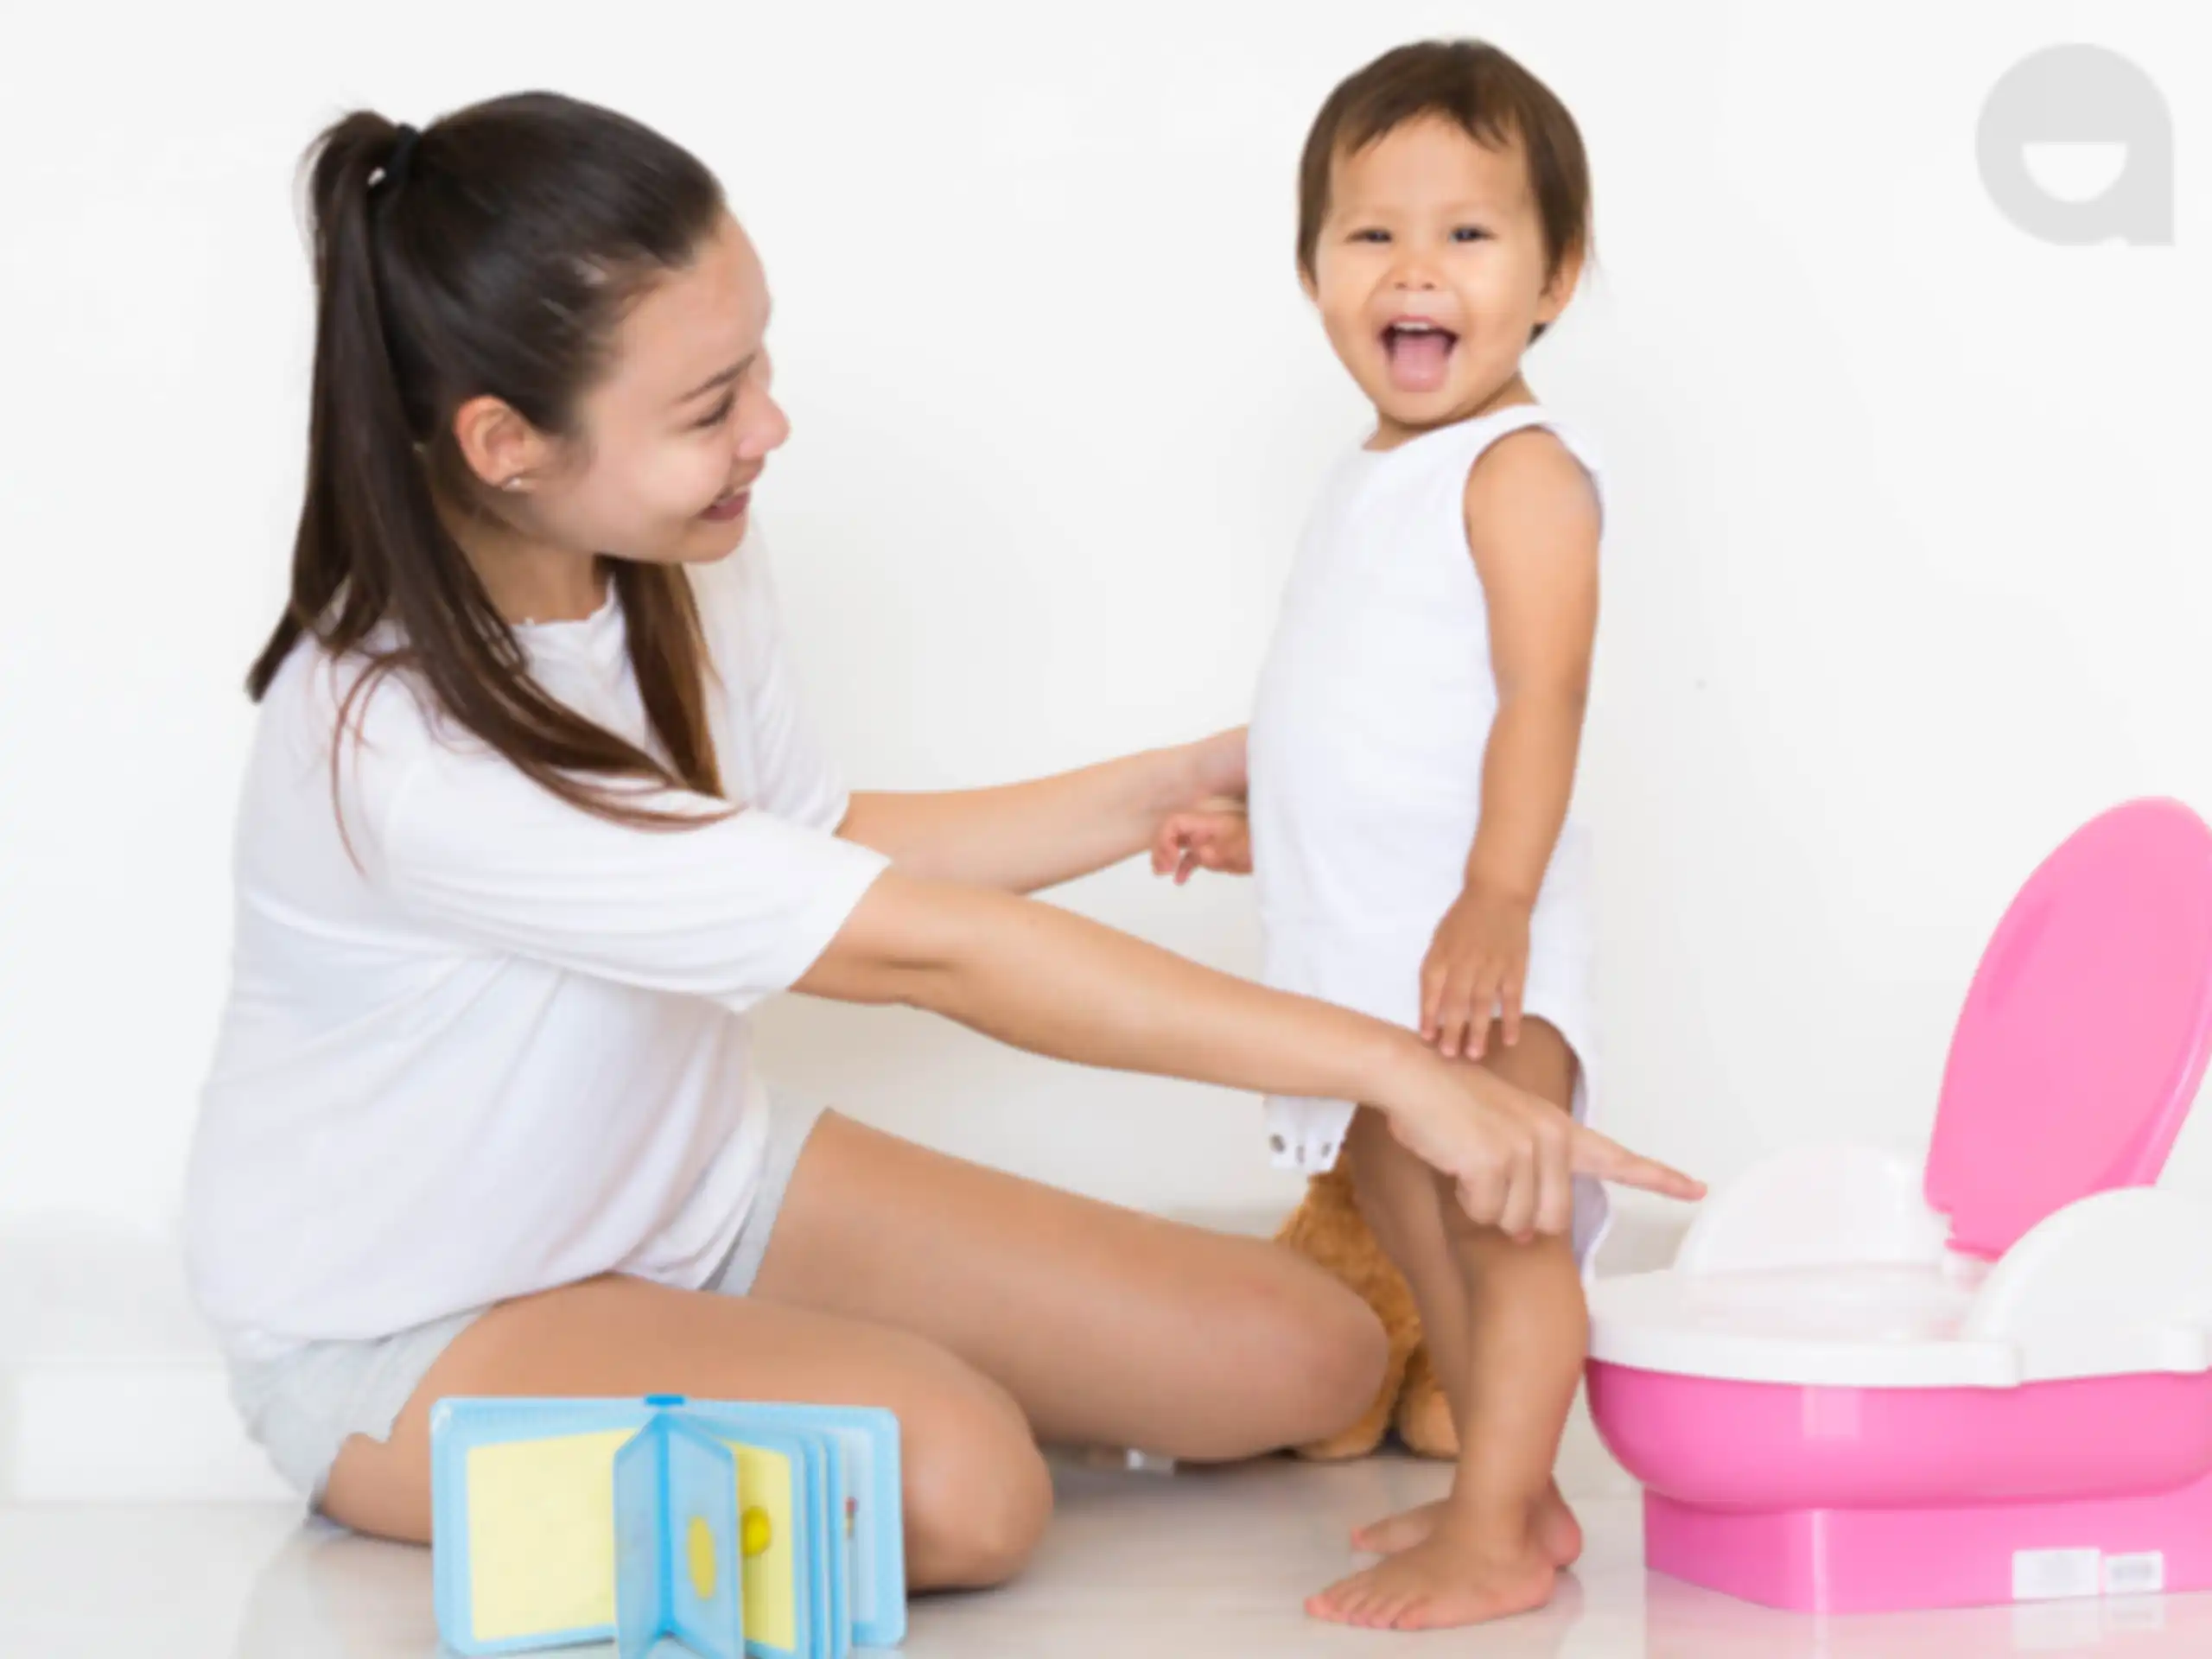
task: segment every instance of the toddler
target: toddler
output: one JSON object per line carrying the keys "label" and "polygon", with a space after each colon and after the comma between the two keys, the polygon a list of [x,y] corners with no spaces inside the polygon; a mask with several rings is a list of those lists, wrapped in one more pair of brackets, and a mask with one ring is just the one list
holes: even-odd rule
{"label": "toddler", "polygon": [[[1249,809],[1179,815],[1161,831],[1155,868],[1256,870],[1268,982],[1417,1028],[1446,1055],[1484,1066],[1583,1118],[1595,1096],[1588,847],[1570,807],[1597,618],[1602,502],[1592,455],[1531,392],[1522,358],[1567,305],[1590,246],[1589,176],[1576,124],[1543,84],[1493,46],[1452,41],[1390,51],[1337,87],[1316,118],[1301,161],[1298,267],[1334,351],[1375,409],[1373,432],[1326,476],[1304,533],[1255,704]],[[1579,1528],[1552,1480],[1553,1462],[1585,1361],[1588,1325],[1580,1274],[1604,1218],[1595,1183],[1548,1192],[1495,1228],[1472,1224],[1453,1189],[1393,1139],[1381,1114],[1352,1101],[1270,1099],[1268,1131],[1278,1162],[1317,1173],[1345,1158],[1362,1211],[1411,1285],[1458,1431],[1460,1459],[1446,1499],[1358,1531],[1353,1541],[1384,1559],[1311,1599],[1309,1612],[1357,1625],[1413,1629],[1471,1624],[1540,1606],[1581,1548]]]}

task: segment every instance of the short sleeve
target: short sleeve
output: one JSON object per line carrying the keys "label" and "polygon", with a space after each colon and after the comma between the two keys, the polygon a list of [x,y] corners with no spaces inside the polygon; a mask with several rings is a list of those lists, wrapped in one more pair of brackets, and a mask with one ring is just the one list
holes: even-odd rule
{"label": "short sleeve", "polygon": [[393,797],[381,837],[379,874],[396,903],[423,925],[470,945],[539,961],[600,979],[709,999],[741,1012],[797,982],[817,961],[889,861],[880,854],[754,805],[731,814],[725,803],[671,789],[639,790],[636,803],[700,819],[686,828],[638,827],[606,819],[562,801],[493,754],[444,749],[423,755]]}
{"label": "short sleeve", "polygon": [[723,564],[700,574],[697,589],[727,696],[730,727],[740,734],[752,760],[747,802],[798,824],[831,832],[843,821],[850,802],[848,785],[814,727],[791,658],[768,550],[755,532]]}

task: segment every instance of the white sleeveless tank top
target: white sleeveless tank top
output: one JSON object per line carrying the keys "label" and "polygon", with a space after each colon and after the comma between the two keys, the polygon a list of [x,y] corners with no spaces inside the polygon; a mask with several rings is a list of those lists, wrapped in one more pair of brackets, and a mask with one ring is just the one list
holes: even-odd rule
{"label": "white sleeveless tank top", "polygon": [[[1603,489],[1593,453],[1541,406],[1526,404],[1428,431],[1389,451],[1353,450],[1330,472],[1301,538],[1255,700],[1249,739],[1251,836],[1268,984],[1418,1028],[1421,969],[1438,924],[1460,893],[1480,814],[1484,756],[1497,705],[1484,594],[1465,531],[1463,493],[1475,461],[1503,435],[1536,424],[1553,431]],[[1534,912],[1524,1010],[1558,1027],[1581,1062],[1575,1113],[1587,1121],[1599,1071],[1592,982],[1589,848],[1586,826],[1570,808]],[[1276,1163],[1312,1171],[1332,1166],[1352,1111],[1350,1102],[1270,1099],[1269,1138]],[[1577,1236],[1592,1243],[1604,1208],[1593,1184],[1577,1212]]]}

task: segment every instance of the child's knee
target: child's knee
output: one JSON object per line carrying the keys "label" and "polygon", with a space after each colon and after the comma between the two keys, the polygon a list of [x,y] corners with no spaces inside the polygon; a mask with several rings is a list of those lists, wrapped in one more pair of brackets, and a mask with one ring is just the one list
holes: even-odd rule
{"label": "child's knee", "polygon": [[1370,1108],[1361,1108],[1343,1147],[1357,1207],[1377,1240],[1396,1256],[1393,1245],[1417,1230],[1434,1230],[1436,1176],[1432,1169],[1395,1140],[1381,1112]]}
{"label": "child's knee", "polygon": [[1560,1029],[1547,1020],[1531,1014],[1523,1019],[1517,1043],[1509,1048],[1501,1040],[1495,1043],[1481,1064],[1496,1076],[1563,1110],[1570,1109],[1580,1069],[1580,1059]]}

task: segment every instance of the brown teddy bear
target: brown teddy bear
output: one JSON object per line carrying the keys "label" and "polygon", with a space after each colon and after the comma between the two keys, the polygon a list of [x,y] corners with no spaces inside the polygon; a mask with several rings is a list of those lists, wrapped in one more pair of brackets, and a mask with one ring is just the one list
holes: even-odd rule
{"label": "brown teddy bear", "polygon": [[1389,1364],[1376,1401],[1362,1419],[1330,1439],[1296,1449],[1300,1456],[1319,1462],[1363,1457],[1376,1450],[1394,1426],[1403,1443],[1419,1455],[1448,1460],[1457,1457],[1457,1442],[1448,1403],[1430,1362],[1410,1288],[1374,1236],[1357,1208],[1350,1174],[1341,1165],[1310,1179],[1304,1199],[1279,1231],[1276,1241],[1328,1270],[1366,1300],[1381,1319],[1389,1340]]}

